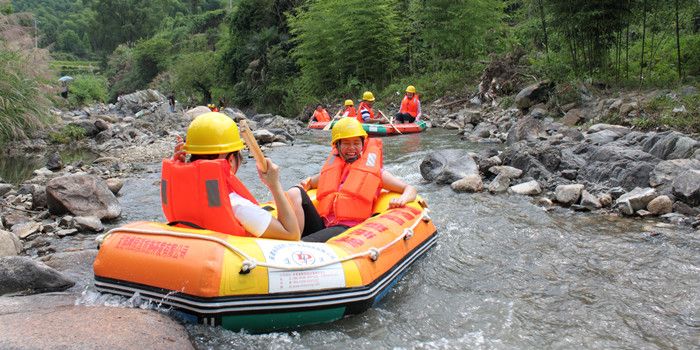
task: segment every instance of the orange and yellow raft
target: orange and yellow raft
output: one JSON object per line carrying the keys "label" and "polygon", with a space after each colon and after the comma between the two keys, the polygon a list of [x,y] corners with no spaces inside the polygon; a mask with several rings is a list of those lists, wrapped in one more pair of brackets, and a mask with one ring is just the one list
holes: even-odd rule
{"label": "orange and yellow raft", "polygon": [[415,260],[421,256],[436,243],[436,228],[428,216],[426,205],[421,201],[411,202],[405,208],[388,209],[389,200],[399,194],[383,193],[375,206],[375,216],[324,243],[309,243],[234,236],[211,231],[177,227],[151,222],[136,222],[110,231],[102,243],[94,265],[96,286],[99,291],[129,296],[139,292],[141,297],[171,306],[191,320],[235,330],[263,331],[290,328],[339,319],[346,315],[362,312],[380,300]]}

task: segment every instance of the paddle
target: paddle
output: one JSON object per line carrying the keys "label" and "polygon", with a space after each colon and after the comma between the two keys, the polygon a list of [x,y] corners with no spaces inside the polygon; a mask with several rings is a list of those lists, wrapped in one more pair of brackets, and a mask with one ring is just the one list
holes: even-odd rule
{"label": "paddle", "polygon": [[255,138],[246,121],[247,120],[241,120],[239,123],[241,127],[241,135],[245,141],[245,142],[256,161],[256,162],[264,174],[267,170],[267,162],[264,155],[261,150]]}
{"label": "paddle", "polygon": [[322,130],[326,131],[330,129],[331,127],[331,126],[338,116],[339,116],[343,109],[341,108],[328,123]]}
{"label": "paddle", "polygon": [[380,110],[378,110],[379,112],[384,118],[399,134],[403,134],[394,124],[389,118],[387,118],[385,114]]}

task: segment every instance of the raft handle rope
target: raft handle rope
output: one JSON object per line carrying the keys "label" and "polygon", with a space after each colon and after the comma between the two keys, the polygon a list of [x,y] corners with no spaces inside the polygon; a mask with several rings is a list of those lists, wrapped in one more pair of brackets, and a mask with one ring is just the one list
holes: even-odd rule
{"label": "raft handle rope", "polygon": [[288,271],[310,270],[325,267],[336,263],[340,263],[362,257],[369,257],[372,261],[376,261],[383,251],[400,241],[410,239],[413,235],[415,227],[427,216],[428,209],[427,208],[422,211],[420,215],[409,228],[405,228],[402,233],[389,243],[379,248],[371,247],[367,251],[354,254],[344,257],[312,265],[302,266],[290,266],[258,261],[241,250],[235,247],[225,240],[217,237],[181,232],[175,232],[163,230],[137,229],[125,229],[115,228],[104,234],[95,238],[100,243],[110,235],[117,233],[131,233],[149,235],[155,235],[208,240],[219,244],[243,258],[240,274],[247,274],[258,266]]}

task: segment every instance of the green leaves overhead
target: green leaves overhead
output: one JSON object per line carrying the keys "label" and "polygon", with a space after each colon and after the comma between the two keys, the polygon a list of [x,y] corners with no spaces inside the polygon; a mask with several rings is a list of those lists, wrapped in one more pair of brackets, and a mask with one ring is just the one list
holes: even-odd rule
{"label": "green leaves overhead", "polygon": [[397,13],[393,10],[397,2],[390,0],[380,0],[369,2],[361,0],[333,0],[313,2],[306,11],[301,11],[290,19],[291,32],[294,36],[296,47],[292,52],[301,70],[302,84],[310,93],[324,95],[356,79],[367,84],[387,84],[397,71],[401,62],[403,51],[400,45],[401,32]]}

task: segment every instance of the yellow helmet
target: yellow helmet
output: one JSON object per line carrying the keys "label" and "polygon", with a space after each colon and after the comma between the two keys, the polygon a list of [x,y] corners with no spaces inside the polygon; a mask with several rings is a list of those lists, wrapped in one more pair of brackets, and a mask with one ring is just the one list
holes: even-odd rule
{"label": "yellow helmet", "polygon": [[238,126],[233,120],[224,114],[217,112],[210,112],[197,116],[190,124],[187,133],[186,141],[184,149],[187,153],[194,154],[224,154],[240,150],[245,147],[240,137]]}
{"label": "yellow helmet", "polygon": [[332,136],[331,145],[334,145],[338,140],[343,139],[355,137],[360,137],[367,138],[367,133],[363,128],[361,123],[357,119],[353,118],[343,118],[336,122],[333,126],[331,130]]}
{"label": "yellow helmet", "polygon": [[372,92],[368,91],[364,91],[362,99],[365,101],[369,101],[371,102],[375,101],[375,98]]}
{"label": "yellow helmet", "polygon": [[406,88],[405,92],[410,93],[416,93],[416,88],[414,86],[410,85]]}
{"label": "yellow helmet", "polygon": [[348,99],[344,101],[344,106],[353,106],[354,104],[354,102],[350,99]]}

